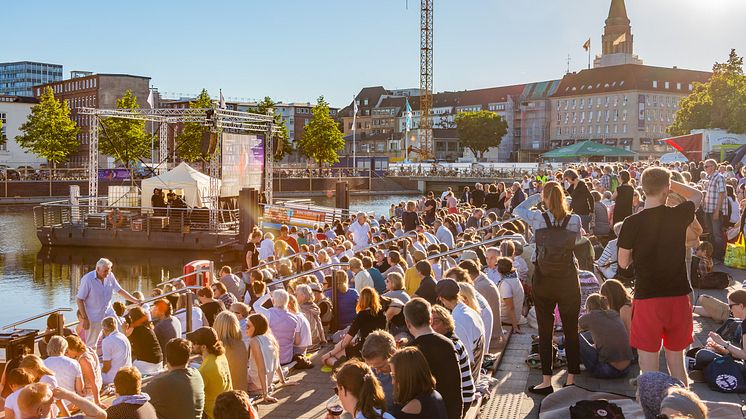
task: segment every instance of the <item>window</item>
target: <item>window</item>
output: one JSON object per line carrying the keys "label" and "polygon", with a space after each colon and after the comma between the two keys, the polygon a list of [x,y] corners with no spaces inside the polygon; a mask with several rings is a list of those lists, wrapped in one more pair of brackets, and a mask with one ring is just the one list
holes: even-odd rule
{"label": "window", "polygon": [[623,126],[623,133],[627,133],[628,127],[627,123],[626,125],[625,123]]}
{"label": "window", "polygon": [[572,109],[575,109],[576,107],[576,99],[573,99],[572,102]]}
{"label": "window", "polygon": [[670,84],[667,80],[665,83],[665,89],[669,89],[670,88]]}
{"label": "window", "polygon": [[580,107],[580,109],[584,109],[585,98],[581,98],[580,103],[579,109]]}
{"label": "window", "polygon": [[0,113],[0,122],[2,122],[2,128],[0,132],[0,139],[2,139],[6,140],[5,142],[4,140],[0,146],[0,151],[7,151],[7,121],[7,117],[6,113]]}
{"label": "window", "polygon": [[676,85],[677,90],[681,90],[682,86],[680,82],[677,82]]}
{"label": "window", "polygon": [[363,102],[363,106],[368,106],[368,99],[364,99]]}
{"label": "window", "polygon": [[655,88],[657,88],[658,84],[658,83],[655,79],[652,83],[652,87]]}

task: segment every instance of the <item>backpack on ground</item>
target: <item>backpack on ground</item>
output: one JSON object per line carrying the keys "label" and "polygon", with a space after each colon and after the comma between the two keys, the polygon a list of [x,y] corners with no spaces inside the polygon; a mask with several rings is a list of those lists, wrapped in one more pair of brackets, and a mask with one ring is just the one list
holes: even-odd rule
{"label": "backpack on ground", "polygon": [[726,289],[730,284],[732,280],[731,276],[725,272],[714,271],[702,276],[696,275],[696,283],[695,278],[694,274],[692,277],[693,287],[699,289]]}
{"label": "backpack on ground", "polygon": [[542,275],[546,276],[559,277],[566,276],[568,272],[571,268],[575,268],[574,251],[577,233],[566,229],[571,216],[568,214],[559,225],[553,224],[550,220],[546,212],[542,213],[547,226],[546,228],[536,230],[535,234],[536,252],[536,263]]}
{"label": "backpack on ground", "polygon": [[569,408],[571,419],[590,419],[594,418],[613,419],[624,419],[625,417],[621,408],[617,405],[605,399],[601,399],[597,400],[581,400]]}
{"label": "backpack on ground", "polygon": [[730,356],[721,356],[712,361],[704,370],[705,379],[709,387],[715,391],[725,393],[737,393],[739,394],[746,393],[746,382],[742,373],[744,368],[743,364],[735,360]]}

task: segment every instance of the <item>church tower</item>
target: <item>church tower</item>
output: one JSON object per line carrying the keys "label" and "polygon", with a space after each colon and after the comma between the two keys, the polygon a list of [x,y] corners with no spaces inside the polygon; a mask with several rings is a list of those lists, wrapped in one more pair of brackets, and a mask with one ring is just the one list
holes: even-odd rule
{"label": "church tower", "polygon": [[630,21],[628,17],[624,0],[611,0],[608,17],[605,22],[604,33],[602,36],[602,54],[594,59],[594,67],[602,67],[626,64],[642,64],[642,61],[634,54],[633,47],[633,37],[631,29]]}

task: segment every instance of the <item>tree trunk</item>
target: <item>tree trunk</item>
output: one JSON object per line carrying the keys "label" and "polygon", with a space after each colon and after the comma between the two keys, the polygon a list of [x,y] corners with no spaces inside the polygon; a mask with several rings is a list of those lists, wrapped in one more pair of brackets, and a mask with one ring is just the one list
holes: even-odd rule
{"label": "tree trunk", "polygon": [[51,198],[52,194],[52,180],[54,171],[56,168],[56,162],[53,162],[53,165],[51,171],[50,169],[49,178],[49,195]]}

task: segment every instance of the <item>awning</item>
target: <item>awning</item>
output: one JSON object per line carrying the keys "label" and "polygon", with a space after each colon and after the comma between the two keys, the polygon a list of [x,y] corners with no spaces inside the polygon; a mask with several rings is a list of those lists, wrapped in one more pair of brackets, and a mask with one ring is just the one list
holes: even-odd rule
{"label": "awning", "polygon": [[595,157],[599,156],[608,157],[632,157],[637,154],[628,150],[601,144],[598,144],[592,141],[584,141],[576,144],[547,152],[543,154],[543,157],[548,158],[566,158],[589,157]]}

